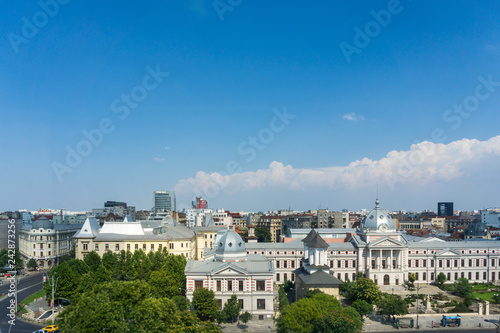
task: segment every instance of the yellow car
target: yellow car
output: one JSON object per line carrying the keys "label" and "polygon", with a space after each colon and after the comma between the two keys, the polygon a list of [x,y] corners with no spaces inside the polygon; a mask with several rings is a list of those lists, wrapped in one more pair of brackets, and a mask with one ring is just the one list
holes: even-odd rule
{"label": "yellow car", "polygon": [[59,330],[58,326],[54,325],[50,325],[41,329],[44,330],[47,332],[58,332]]}

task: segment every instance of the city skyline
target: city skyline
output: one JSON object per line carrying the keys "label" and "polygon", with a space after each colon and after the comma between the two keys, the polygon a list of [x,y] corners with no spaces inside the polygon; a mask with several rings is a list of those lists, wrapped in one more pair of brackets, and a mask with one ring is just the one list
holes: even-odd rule
{"label": "city skyline", "polygon": [[106,200],[123,201],[140,209],[152,209],[152,191],[175,191],[178,209],[189,208],[193,199],[201,195],[212,207],[238,211],[293,209],[370,210],[378,193],[382,207],[391,210],[436,210],[436,202],[451,201],[459,211],[499,206],[497,190],[500,179],[500,134],[498,130],[500,98],[498,3],[383,1],[353,4],[336,4],[321,2],[312,7],[297,1],[274,3],[245,1],[225,7],[213,6],[217,2],[197,0],[152,5],[67,3],[46,0],[39,3],[4,4],[0,22],[0,44],[4,61],[0,69],[0,116],[2,190],[0,210],[60,208],[76,211],[101,207]]}

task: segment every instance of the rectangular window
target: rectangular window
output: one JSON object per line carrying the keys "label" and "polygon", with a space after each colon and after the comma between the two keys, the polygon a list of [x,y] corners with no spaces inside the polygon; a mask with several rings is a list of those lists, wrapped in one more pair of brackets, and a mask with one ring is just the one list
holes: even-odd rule
{"label": "rectangular window", "polygon": [[434,267],[434,261],[432,258],[431,260],[430,264],[431,263],[430,267]]}
{"label": "rectangular window", "polygon": [[446,260],[446,267],[449,268],[450,266],[450,260],[448,260],[450,259]]}
{"label": "rectangular window", "polygon": [[292,269],[295,268],[295,261],[291,261],[291,267]]}
{"label": "rectangular window", "polygon": [[356,260],[353,260],[352,263],[353,266],[351,267],[356,268]]}
{"label": "rectangular window", "polygon": [[333,268],[333,260],[330,260],[330,268]]}
{"label": "rectangular window", "polygon": [[195,280],[195,290],[201,288],[203,288],[203,280]]}
{"label": "rectangular window", "polygon": [[169,249],[174,249],[174,243],[170,243],[169,245]]}
{"label": "rectangular window", "polygon": [[222,309],[222,300],[221,299],[217,299],[217,302],[219,309]]}
{"label": "rectangular window", "polygon": [[440,268],[443,267],[442,264],[442,260],[439,260],[439,266]]}
{"label": "rectangular window", "polygon": [[230,280],[228,282],[228,289],[226,290],[231,291],[233,291],[233,284],[232,282],[234,281]]}
{"label": "rectangular window", "polygon": [[280,262],[278,259],[276,262],[276,268],[280,268]]}
{"label": "rectangular window", "polygon": [[465,277],[464,272],[461,272],[461,278],[464,278]]}
{"label": "rectangular window", "polygon": [[495,265],[495,260],[493,259],[491,259],[491,266],[494,267]]}
{"label": "rectangular window", "polygon": [[467,266],[472,267],[472,259],[469,259],[469,265]]}
{"label": "rectangular window", "polygon": [[479,280],[479,272],[476,272],[476,280]]}
{"label": "rectangular window", "polygon": [[465,260],[463,259],[461,259],[461,267],[465,267]]}
{"label": "rectangular window", "polygon": [[143,250],[145,253],[146,249],[146,244],[143,244]]}
{"label": "rectangular window", "polygon": [[458,280],[458,272],[455,272],[455,280]]}
{"label": "rectangular window", "polygon": [[257,299],[257,309],[260,310],[265,310],[265,299]]}
{"label": "rectangular window", "polygon": [[287,279],[287,273],[284,273],[284,281],[288,280]]}
{"label": "rectangular window", "polygon": [[[483,262],[483,266],[485,266],[486,268],[487,264],[487,259],[484,259]],[[49,243],[49,247],[50,249],[50,245]]]}
{"label": "rectangular window", "polygon": [[44,257],[44,256],[43,252],[40,252],[40,256],[43,257]]}
{"label": "rectangular window", "polygon": [[151,244],[151,251],[154,251],[154,244]]}
{"label": "rectangular window", "polygon": [[279,282],[280,280],[280,273],[277,273],[276,276],[276,281]]}
{"label": "rectangular window", "polygon": [[118,251],[120,250],[120,248],[119,244],[115,244],[115,250]]}
{"label": "rectangular window", "polygon": [[130,252],[130,247],[131,249],[130,244],[127,244],[127,248],[126,246],[128,252],[129,250]]}
{"label": "rectangular window", "polygon": [[139,249],[139,245],[137,244],[135,244],[135,250],[138,250]]}
{"label": "rectangular window", "polygon": [[338,260],[337,263],[337,267],[340,268],[341,268],[341,260]]}
{"label": "rectangular window", "polygon": [[472,273],[470,272],[468,272],[468,279],[471,280],[472,278]]}
{"label": "rectangular window", "polygon": [[239,290],[242,291],[244,290],[244,282],[243,280],[239,280]]}
{"label": "rectangular window", "polygon": [[97,244],[95,244],[95,251],[98,251],[99,249],[99,245]]}
{"label": "rectangular window", "polygon": [[256,284],[257,291],[264,291],[265,289],[265,280],[258,280],[257,279]]}
{"label": "rectangular window", "polygon": [[[45,248],[42,246],[45,244],[40,244],[40,249],[41,249]],[[87,250],[88,248],[88,244],[83,244],[86,245],[87,245]],[[85,246],[84,247],[85,249]]]}
{"label": "rectangular window", "polygon": [[216,286],[217,290],[216,288],[217,291],[221,291],[222,287],[221,289],[222,283],[221,285],[221,280],[217,280],[216,282]]}
{"label": "rectangular window", "polygon": [[108,251],[109,249],[109,244],[105,244],[105,250]]}
{"label": "rectangular window", "polygon": [[162,244],[159,244],[158,249],[161,250],[162,250],[163,246],[162,248]]}
{"label": "rectangular window", "polygon": [[240,309],[243,309],[244,307],[244,300],[242,299],[238,299],[238,302],[240,306]]}
{"label": "rectangular window", "polygon": [[476,267],[479,267],[480,265],[480,259],[476,259]]}
{"label": "rectangular window", "polygon": [[33,249],[36,249],[36,244],[33,244]]}
{"label": "rectangular window", "polygon": [[[88,250],[88,243],[84,243],[83,246],[83,250],[86,251]],[[43,249],[43,244],[41,244],[40,248]]]}
{"label": "rectangular window", "polygon": [[374,269],[375,269],[375,262],[377,262],[373,259],[371,263],[371,268]]}
{"label": "rectangular window", "polygon": [[[487,272],[483,272],[483,280],[486,281],[487,279]],[[50,252],[49,250],[49,254],[50,256]]]}
{"label": "rectangular window", "polygon": [[434,281],[434,274],[435,273],[431,272],[431,280]]}
{"label": "rectangular window", "polygon": [[184,246],[183,244],[185,243],[181,243],[181,248],[185,247]]}
{"label": "rectangular window", "polygon": [[48,251],[48,256],[51,256],[51,251]]}
{"label": "rectangular window", "polygon": [[454,262],[454,267],[458,267],[458,260],[455,259]]}
{"label": "rectangular window", "polygon": [[51,248],[51,244],[49,242],[48,246],[49,250]]}

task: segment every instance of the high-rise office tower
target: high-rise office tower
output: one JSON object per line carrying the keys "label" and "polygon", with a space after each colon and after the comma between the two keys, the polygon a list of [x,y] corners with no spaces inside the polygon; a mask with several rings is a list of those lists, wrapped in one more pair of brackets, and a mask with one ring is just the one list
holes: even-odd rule
{"label": "high-rise office tower", "polygon": [[154,211],[163,211],[167,210],[172,211],[170,212],[176,211],[176,203],[175,192],[173,191],[154,191]]}
{"label": "high-rise office tower", "polygon": [[437,215],[440,216],[453,216],[454,214],[453,210],[454,210],[453,206],[453,202],[438,202],[438,210]]}

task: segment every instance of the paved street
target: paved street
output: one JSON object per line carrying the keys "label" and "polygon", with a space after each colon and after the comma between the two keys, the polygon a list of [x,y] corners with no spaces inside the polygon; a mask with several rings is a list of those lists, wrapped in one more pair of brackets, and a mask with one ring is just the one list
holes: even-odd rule
{"label": "paved street", "polygon": [[[30,333],[42,327],[42,326],[29,323],[16,319],[15,326],[10,327],[8,323],[10,318],[7,317],[8,311],[8,306],[10,302],[10,298],[8,297],[0,298],[0,328],[3,333]],[[42,289],[42,273],[38,272],[37,273],[33,273],[27,276],[21,277],[18,287],[18,302],[38,291]],[[9,288],[9,286],[3,278],[4,283],[0,287],[0,297],[5,294],[7,296]]]}

